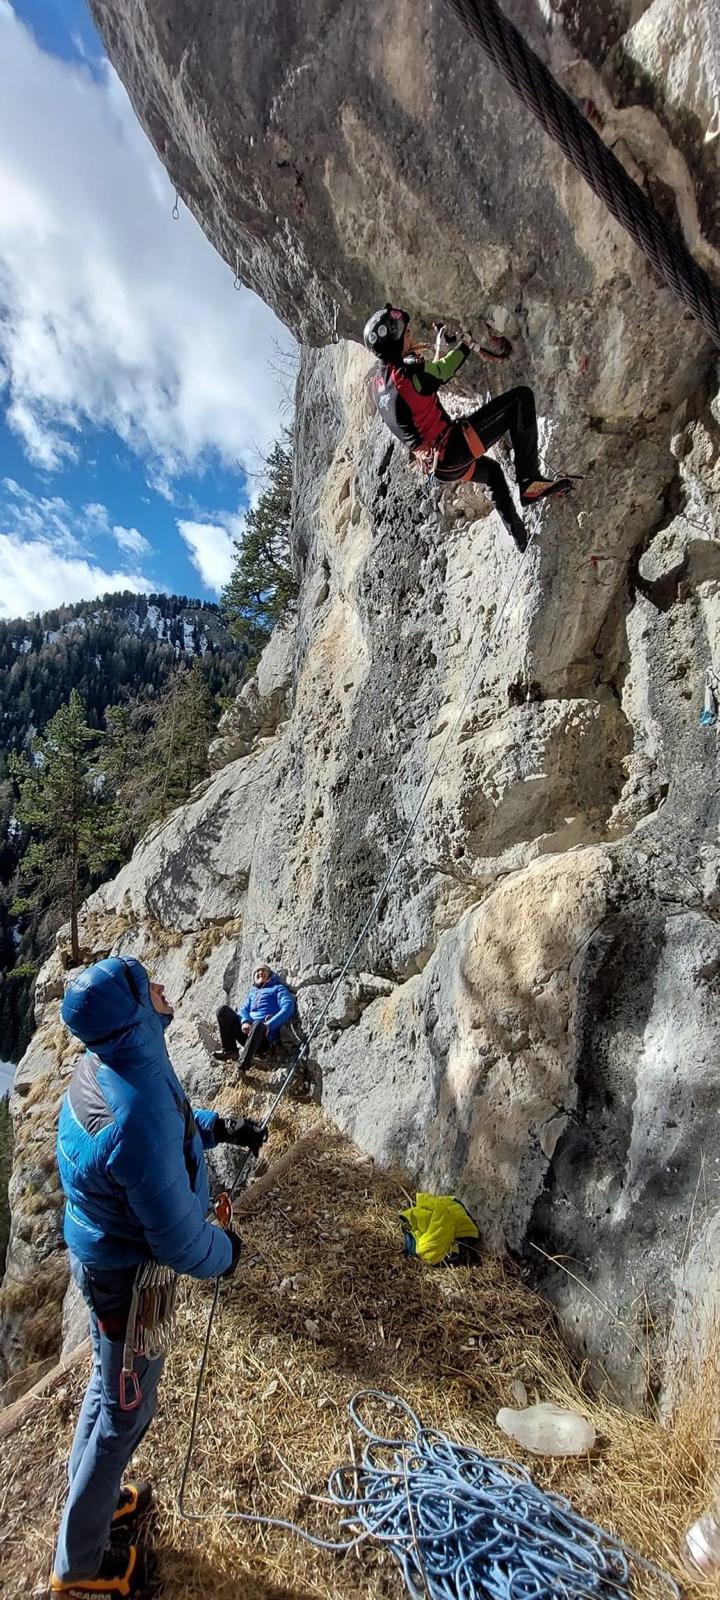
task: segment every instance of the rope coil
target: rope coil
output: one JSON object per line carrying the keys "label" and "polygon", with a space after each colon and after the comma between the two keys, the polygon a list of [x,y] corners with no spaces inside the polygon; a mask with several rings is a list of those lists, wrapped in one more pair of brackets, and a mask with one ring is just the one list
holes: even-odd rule
{"label": "rope coil", "polygon": [[556,79],[493,0],[445,0],[449,8],[478,43],[512,89],[557,144],[618,222],[624,227],[672,291],[684,302],[716,346],[720,348],[720,292],[684,245],[681,238],[668,227],[645,194]]}
{"label": "rope coil", "polygon": [[[634,1571],[656,1579],[660,1590],[680,1600],[680,1589],[667,1572],[628,1549],[622,1541],[577,1514],[566,1497],[541,1490],[521,1464],[484,1457],[478,1449],[457,1443],[439,1430],[424,1427],[406,1400],[370,1388],[355,1394],[347,1406],[350,1419],[365,1441],[360,1460],[334,1469],[329,1476],[327,1500],[342,1513],[339,1526],[351,1535],[345,1540],[324,1538],[288,1520],[237,1512],[228,1519],[291,1531],[316,1548],[344,1554],[370,1541],[384,1546],[399,1567],[411,1600],[582,1600],[630,1600]],[[370,1403],[382,1406],[410,1425],[405,1438],[376,1432],[359,1413]]]}

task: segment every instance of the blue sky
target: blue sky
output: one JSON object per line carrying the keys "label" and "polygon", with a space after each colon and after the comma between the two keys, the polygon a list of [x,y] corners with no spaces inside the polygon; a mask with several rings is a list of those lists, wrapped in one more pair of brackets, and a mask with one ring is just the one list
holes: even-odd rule
{"label": "blue sky", "polygon": [[0,616],[15,616],[116,588],[163,589],[215,599],[226,578],[263,454],[279,428],[289,382],[280,375],[294,344],[270,311],[247,290],[234,291],[232,270],[219,258],[181,202],[179,222],[172,219],[173,189],[108,62],[85,6],[75,0],[0,0]]}

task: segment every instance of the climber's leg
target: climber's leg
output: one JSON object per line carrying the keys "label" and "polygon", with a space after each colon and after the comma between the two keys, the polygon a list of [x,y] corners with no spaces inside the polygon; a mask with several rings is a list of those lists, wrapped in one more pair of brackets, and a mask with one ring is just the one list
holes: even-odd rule
{"label": "climber's leg", "polygon": [[491,448],[505,433],[509,433],[514,461],[516,479],[521,489],[540,476],[537,417],[533,392],[528,385],[516,387],[493,399],[466,419],[472,424],[486,448]]}
{"label": "climber's leg", "polygon": [[485,455],[475,462],[472,481],[483,484],[504,524],[520,551],[524,552],[527,545],[527,535],[523,520],[516,508],[506,478],[499,464]]}
{"label": "climber's leg", "polygon": [[221,1052],[215,1052],[216,1056],[223,1058],[227,1057],[237,1059],[239,1054],[239,1046],[243,1039],[241,1020],[235,1010],[227,1004],[218,1008],[216,1015],[221,1042]]}
{"label": "climber's leg", "polygon": [[466,437],[461,427],[456,425],[450,431],[441,460],[436,471],[437,481],[444,483],[473,481],[484,484],[509,533],[521,551],[526,548],[527,537],[522,518],[515,507],[509,487],[500,466],[486,456],[476,459],[471,456]]}
{"label": "climber's leg", "polygon": [[[111,1274],[90,1273],[71,1259],[72,1271],[89,1305],[94,1362],[90,1386],[94,1393],[99,1386],[99,1403],[92,1428],[80,1441],[77,1428],[72,1454],[72,1480],[59,1531],[52,1586],[58,1590],[75,1581],[81,1584],[95,1580],[98,1592],[104,1592],[99,1574],[109,1548],[112,1519],[118,1504],[123,1473],[150,1424],[156,1408],[157,1388],[165,1358],[148,1359],[136,1354],[135,1367],[140,1399],[131,1409],[125,1409],[120,1383],[124,1352],[124,1340],[117,1306],[117,1290],[111,1287]],[[113,1337],[105,1329],[112,1325]]]}
{"label": "climber's leg", "polygon": [[572,488],[572,479],[565,477],[550,479],[542,475],[539,462],[537,416],[533,392],[527,385],[516,387],[497,397],[466,419],[471,422],[486,448],[490,448],[505,432],[509,433],[522,505],[531,505],[550,496],[568,493]]}
{"label": "climber's leg", "polygon": [[264,1022],[260,1021],[255,1023],[246,1038],[240,1061],[243,1070],[247,1071],[255,1056],[264,1054],[268,1052],[270,1045],[266,1027]]}

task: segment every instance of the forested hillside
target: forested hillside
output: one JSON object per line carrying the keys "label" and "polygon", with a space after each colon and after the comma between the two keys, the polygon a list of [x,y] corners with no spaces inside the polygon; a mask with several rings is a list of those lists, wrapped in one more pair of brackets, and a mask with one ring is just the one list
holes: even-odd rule
{"label": "forested hillside", "polygon": [[141,596],[127,592],[107,596],[101,601],[83,602],[58,608],[39,617],[0,622],[0,718],[2,722],[2,750],[0,754],[0,776],[6,775],[3,760],[8,751],[22,748],[32,728],[42,728],[75,687],[82,693],[90,726],[101,726],[105,708],[128,695],[161,690],[176,660],[202,656],[211,693],[223,696],[233,694],[242,664],[217,606],[179,596]]}
{"label": "forested hillside", "polygon": [[[67,910],[37,874],[30,899],[18,868],[26,856],[30,831],[22,816],[19,756],[43,768],[37,738],[76,691],[80,694],[86,725],[99,733],[92,752],[100,778],[122,800],[124,825],[117,828],[116,861],[120,861],[158,809],[152,805],[160,775],[164,793],[174,804],[203,773],[209,734],[226,701],[234,695],[246,667],[248,647],[232,638],[218,606],[180,596],[119,594],[96,601],[65,606],[34,618],[0,623],[0,1058],[16,1059],[28,1042],[31,1029],[31,999],[34,974]],[[198,694],[204,699],[196,762],[175,756],[178,735],[198,725]],[[107,712],[122,707],[108,732]],[[131,773],[136,783],[131,796],[126,785]],[[86,883],[100,880],[90,872]],[[174,735],[168,740],[168,719]]]}

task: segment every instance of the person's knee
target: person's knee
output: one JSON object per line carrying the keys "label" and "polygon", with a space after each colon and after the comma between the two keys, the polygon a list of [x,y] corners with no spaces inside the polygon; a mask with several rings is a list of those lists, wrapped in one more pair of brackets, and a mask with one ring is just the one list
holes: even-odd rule
{"label": "person's knee", "polygon": [[227,1004],[223,1004],[216,1010],[216,1018],[218,1022],[227,1021],[232,1021],[236,1020],[236,1015],[232,1008]]}
{"label": "person's knee", "polygon": [[535,405],[534,394],[531,388],[526,385],[520,385],[513,392],[515,396],[519,411],[524,423],[528,425],[532,424],[535,414]]}

